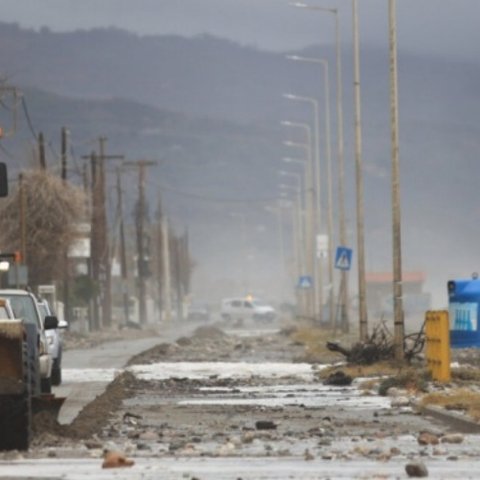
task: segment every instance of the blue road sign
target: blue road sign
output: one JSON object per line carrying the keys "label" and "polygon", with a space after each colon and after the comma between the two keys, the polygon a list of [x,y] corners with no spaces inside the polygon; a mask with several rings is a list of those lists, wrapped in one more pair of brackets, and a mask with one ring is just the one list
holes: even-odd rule
{"label": "blue road sign", "polygon": [[300,276],[298,280],[297,287],[301,289],[308,289],[313,287],[313,280],[311,276]]}
{"label": "blue road sign", "polygon": [[335,268],[346,271],[350,270],[352,258],[353,250],[349,248],[345,247],[337,247],[335,261]]}

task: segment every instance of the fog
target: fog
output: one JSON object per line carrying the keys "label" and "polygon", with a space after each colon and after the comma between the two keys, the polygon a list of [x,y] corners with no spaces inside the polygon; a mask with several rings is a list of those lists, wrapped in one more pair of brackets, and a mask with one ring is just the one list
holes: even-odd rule
{"label": "fog", "polygon": [[[314,66],[285,59],[285,52],[329,60],[330,71],[333,224],[332,255],[339,244],[337,129],[333,17],[275,0],[211,0],[131,1],[1,0],[2,20],[19,26],[0,24],[1,74],[25,92],[30,116],[22,112],[16,134],[2,140],[3,153],[14,170],[32,163],[32,143],[28,122],[46,133],[49,144],[57,142],[59,128],[66,123],[71,132],[72,162],[90,154],[97,136],[107,135],[109,152],[124,154],[128,159],[155,159],[145,178],[149,223],[153,231],[159,201],[174,234],[188,233],[193,265],[190,298],[219,306],[222,298],[253,295],[278,305],[297,301],[299,277],[312,276],[314,267],[299,266],[307,241],[295,250],[295,241],[308,233],[306,212],[298,217],[293,209],[297,176],[302,183],[298,193],[304,210],[309,191],[303,180],[305,150],[284,146],[283,141],[305,144],[304,130],[280,125],[285,120],[314,127],[311,107],[282,97],[286,92],[318,100],[320,114],[321,209],[313,214],[321,219],[320,235],[328,234],[328,200],[325,102],[321,72]],[[398,9],[401,192],[403,272],[421,272],[425,277],[423,292],[434,309],[446,307],[446,282],[451,278],[467,278],[479,268],[477,194],[479,131],[478,123],[480,67],[477,54],[479,2],[472,0],[399,0]],[[392,271],[388,49],[386,0],[360,0],[360,12],[366,267],[367,274]],[[353,76],[351,3],[346,0],[331,0],[327,5],[338,7],[342,37],[345,149],[345,194],[347,246],[354,250],[348,279],[353,309],[357,303],[357,253],[353,114]],[[125,176],[125,220],[133,232],[137,193],[137,177]],[[325,251],[321,263],[324,299],[339,295],[340,269],[330,278]],[[115,177],[108,174],[108,203],[111,232],[115,236]],[[58,164],[58,147],[51,147],[50,165]],[[300,162],[286,164],[283,157],[293,157]],[[132,232],[129,240],[133,255],[135,240]],[[6,123],[10,114],[6,108],[1,114]],[[280,177],[282,169],[291,175]]]}

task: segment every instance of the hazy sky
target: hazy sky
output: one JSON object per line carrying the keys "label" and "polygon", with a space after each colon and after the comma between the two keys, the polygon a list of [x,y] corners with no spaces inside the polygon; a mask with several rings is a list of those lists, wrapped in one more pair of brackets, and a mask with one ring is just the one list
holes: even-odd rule
{"label": "hazy sky", "polygon": [[[116,26],[141,34],[179,34],[188,36],[205,33],[212,34],[264,49],[289,50],[313,43],[330,42],[332,38],[332,22],[327,14],[295,8],[288,5],[288,0],[0,0],[1,13],[0,20],[7,22],[16,22],[25,27],[38,28],[45,25],[54,30],[66,31],[83,28]],[[476,60],[480,43],[480,30],[477,25],[480,14],[480,0],[397,0],[399,48],[440,55],[445,55]],[[387,14],[388,0],[359,0],[360,25],[362,42],[385,46],[387,38]],[[351,0],[308,0],[311,5],[337,6],[341,13],[344,43],[351,43]]]}

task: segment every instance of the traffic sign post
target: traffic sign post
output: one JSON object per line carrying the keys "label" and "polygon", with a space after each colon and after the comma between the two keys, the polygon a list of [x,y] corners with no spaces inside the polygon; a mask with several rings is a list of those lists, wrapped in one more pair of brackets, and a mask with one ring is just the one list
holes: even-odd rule
{"label": "traffic sign post", "polygon": [[353,250],[347,247],[339,246],[336,251],[335,264],[335,268],[346,271],[350,270],[351,266]]}
{"label": "traffic sign post", "polygon": [[306,276],[300,276],[298,280],[297,287],[297,288],[302,289],[309,289],[313,287],[313,280],[311,276],[304,275]]}

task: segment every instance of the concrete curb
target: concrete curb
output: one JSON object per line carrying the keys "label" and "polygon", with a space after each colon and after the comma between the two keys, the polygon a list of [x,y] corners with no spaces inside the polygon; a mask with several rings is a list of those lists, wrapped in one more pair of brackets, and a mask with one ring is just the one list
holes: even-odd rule
{"label": "concrete curb", "polygon": [[419,412],[423,415],[432,417],[444,423],[457,432],[466,433],[480,433],[480,423],[476,422],[472,419],[463,414],[457,412],[449,411],[443,408],[435,406],[424,406],[417,402],[412,405],[413,409]]}

